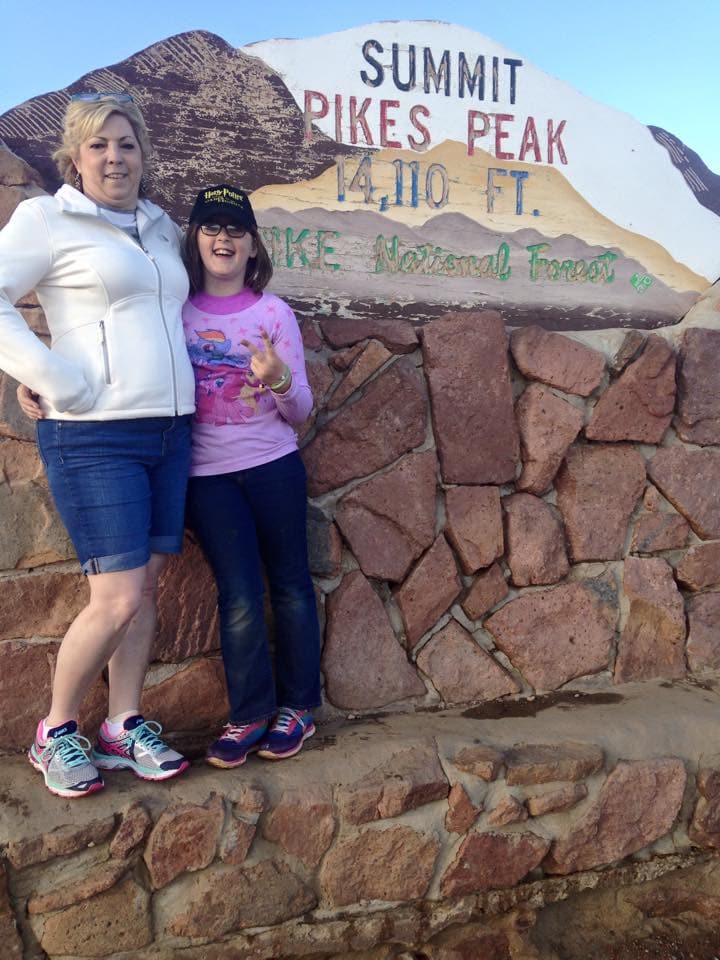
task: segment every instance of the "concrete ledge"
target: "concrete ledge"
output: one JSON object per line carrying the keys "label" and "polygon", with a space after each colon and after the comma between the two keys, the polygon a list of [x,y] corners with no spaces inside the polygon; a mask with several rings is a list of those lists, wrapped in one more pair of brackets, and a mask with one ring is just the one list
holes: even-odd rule
{"label": "concrete ledge", "polygon": [[[0,759],[0,929],[10,958],[94,956],[199,960],[277,960],[284,957],[391,957],[422,948],[428,957],[498,956],[530,956],[536,911],[585,891],[646,883],[681,870],[708,870],[720,841],[720,750],[716,749],[720,711],[720,677],[710,675],[701,680],[620,685],[611,691],[570,690],[530,701],[491,704],[465,711],[386,716],[325,724],[299,757],[275,764],[252,758],[236,771],[217,771],[198,761],[187,775],[165,784],[147,784],[123,773],[108,776],[104,792],[73,803],[53,798],[21,756]],[[475,953],[461,953],[462,937],[477,944]]]}

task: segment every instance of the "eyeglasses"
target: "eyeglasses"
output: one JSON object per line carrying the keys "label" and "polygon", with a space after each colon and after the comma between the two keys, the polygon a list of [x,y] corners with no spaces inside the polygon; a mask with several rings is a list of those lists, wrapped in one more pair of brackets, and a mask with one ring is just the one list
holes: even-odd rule
{"label": "eyeglasses", "polygon": [[248,231],[245,228],[235,224],[219,224],[218,223],[204,223],[200,225],[200,231],[204,234],[213,237],[220,235],[221,230],[225,229],[228,237],[236,239],[245,236]]}
{"label": "eyeglasses", "polygon": [[132,95],[123,91],[84,91],[71,95],[70,101],[95,102],[105,99],[109,99],[121,103],[134,102]]}

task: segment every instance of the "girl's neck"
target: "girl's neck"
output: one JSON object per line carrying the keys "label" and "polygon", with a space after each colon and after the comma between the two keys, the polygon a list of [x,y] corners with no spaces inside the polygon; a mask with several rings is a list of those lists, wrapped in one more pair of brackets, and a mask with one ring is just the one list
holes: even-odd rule
{"label": "girl's neck", "polygon": [[211,296],[220,297],[228,297],[235,296],[240,293],[245,289],[244,279],[241,281],[237,279],[226,281],[210,276],[205,275],[203,278],[203,288],[201,292]]}

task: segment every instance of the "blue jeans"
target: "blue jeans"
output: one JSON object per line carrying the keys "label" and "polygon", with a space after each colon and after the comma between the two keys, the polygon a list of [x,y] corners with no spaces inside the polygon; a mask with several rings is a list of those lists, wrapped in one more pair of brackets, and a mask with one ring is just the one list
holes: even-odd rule
{"label": "blue jeans", "polygon": [[[265,464],[231,473],[190,479],[188,490],[188,519],[210,563],[217,582],[222,652],[233,724],[244,724],[271,717],[279,706],[308,710],[320,704],[320,655],[319,628],[314,590],[308,566],[306,523],[307,498],[305,468],[297,451]],[[274,622],[275,672],[274,679],[264,612],[263,565],[267,576]]]}
{"label": "blue jeans", "polygon": [[178,553],[182,550],[185,495],[190,462],[190,416],[94,421],[80,421],[45,419],[37,422],[38,448],[45,467],[51,492],[59,514],[69,534],[84,573],[91,574],[122,571],[144,566],[152,553]]}

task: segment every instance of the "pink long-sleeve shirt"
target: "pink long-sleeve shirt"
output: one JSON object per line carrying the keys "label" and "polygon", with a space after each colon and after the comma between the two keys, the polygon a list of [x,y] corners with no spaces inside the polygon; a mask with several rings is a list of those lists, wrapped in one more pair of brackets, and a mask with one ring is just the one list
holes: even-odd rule
{"label": "pink long-sleeve shirt", "polygon": [[[245,290],[235,296],[219,297],[203,293],[194,294],[183,307],[184,331],[196,381],[196,412],[194,416],[191,475],[203,476],[227,473],[260,465],[283,456],[298,448],[294,425],[300,425],[311,413],[313,402],[305,368],[303,342],[297,321],[289,306],[276,295]],[[292,384],[285,394],[272,393],[253,373],[250,366],[251,354],[241,342],[244,338],[264,350],[261,331],[268,331],[276,353],[292,370]]]}

